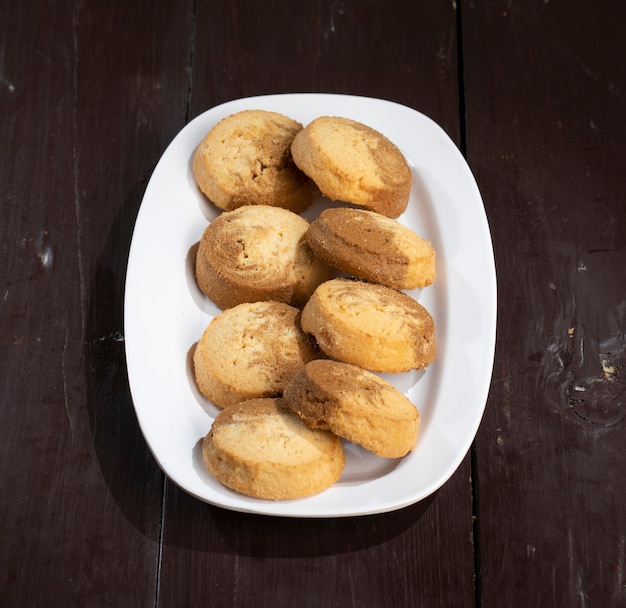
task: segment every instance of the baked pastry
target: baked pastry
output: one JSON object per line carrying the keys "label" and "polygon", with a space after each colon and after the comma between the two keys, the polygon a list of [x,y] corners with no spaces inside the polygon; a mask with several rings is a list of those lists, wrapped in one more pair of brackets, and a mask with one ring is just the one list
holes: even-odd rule
{"label": "baked pastry", "polygon": [[291,152],[296,165],[316,183],[322,193],[330,199],[352,203],[394,218],[399,216],[407,207],[412,181],[412,172],[403,154],[386,136],[363,124],[343,117],[322,116],[314,120],[296,134],[291,145]]}
{"label": "baked pastry", "polygon": [[314,253],[329,264],[356,277],[398,289],[410,289],[421,288],[429,285],[435,280],[435,252],[430,243],[396,220],[371,211],[344,207],[327,209],[311,223],[306,235],[307,241]]}
{"label": "baked pastry", "polygon": [[328,265],[314,255],[306,241],[306,234],[309,224],[306,219],[290,211],[281,208],[264,205],[242,207],[232,211],[223,213],[207,226],[201,239],[196,257],[196,278],[200,289],[222,309],[232,307],[244,302],[271,300],[287,303],[299,307],[306,302],[316,287],[330,276]]}
{"label": "baked pastry", "polygon": [[262,397],[281,396],[284,387],[305,363],[320,356],[320,352],[303,332],[299,324],[300,310],[283,303],[273,302],[243,303],[222,312],[212,320],[204,331],[194,351],[193,358],[195,379],[200,392],[220,409],[244,400]]}
{"label": "baked pastry", "polygon": [[310,205],[318,191],[310,179],[294,164],[289,147],[294,137],[303,127],[300,123],[279,113],[260,110],[244,110],[224,118],[213,127],[198,145],[193,158],[193,170],[196,181],[201,190],[216,206],[224,210],[231,210],[248,204],[263,204],[281,207],[300,213]]}
{"label": "baked pastry", "polygon": [[320,348],[330,357],[373,371],[391,373],[397,373],[426,367],[434,360],[436,353],[435,321],[425,308],[405,293],[382,285],[344,278],[336,278],[321,284],[302,310],[301,324],[304,331],[314,336]]}
{"label": "baked pastry", "polygon": [[341,440],[329,431],[310,428],[284,404],[282,399],[263,398],[247,401],[233,406],[219,413],[202,443],[203,458],[208,469],[219,482],[231,489],[248,496],[276,500],[295,499],[319,493],[334,484],[340,477],[345,465],[345,454]]}
{"label": "baked pastry", "polygon": [[310,361],[285,388],[283,398],[289,407],[312,428],[327,429],[339,436],[360,445],[378,456],[392,458],[401,458],[413,449],[416,443],[420,420],[418,411],[412,402],[387,381],[372,373],[350,364],[329,360]]}

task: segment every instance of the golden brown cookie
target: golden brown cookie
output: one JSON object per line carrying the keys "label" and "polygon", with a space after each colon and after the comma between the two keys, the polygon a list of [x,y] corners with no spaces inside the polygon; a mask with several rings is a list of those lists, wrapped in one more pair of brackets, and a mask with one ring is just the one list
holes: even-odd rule
{"label": "golden brown cookie", "polygon": [[386,136],[363,124],[343,117],[322,116],[312,121],[294,137],[291,150],[296,165],[316,183],[322,193],[330,199],[352,203],[393,218],[398,217],[407,207],[412,181],[412,172],[403,154]]}
{"label": "golden brown cookie", "polygon": [[429,285],[435,280],[435,252],[430,243],[396,220],[371,211],[346,207],[326,209],[311,224],[306,235],[307,241],[314,253],[329,264],[356,277],[398,289],[410,289],[421,288]]}
{"label": "golden brown cookie", "polygon": [[196,276],[199,288],[220,308],[225,309],[246,302],[273,300],[300,307],[306,302],[316,287],[328,277],[329,267],[312,252],[306,240],[306,234],[309,224],[303,217],[285,209],[263,205],[241,207],[232,211],[223,213],[207,226],[203,234],[196,257]]}
{"label": "golden brown cookie", "polygon": [[308,207],[317,193],[317,189],[310,179],[294,164],[290,149],[293,138],[303,128],[300,123],[279,113],[260,110],[245,110],[226,117],[214,126],[197,147],[193,159],[193,171],[198,185],[204,194],[218,207],[224,210],[231,210],[245,205],[262,204],[286,208],[299,213]]}
{"label": "golden brown cookie", "polygon": [[339,436],[360,445],[381,457],[396,458],[403,457],[415,447],[419,426],[419,414],[412,402],[387,381],[372,373],[350,364],[329,360],[310,361],[285,388],[283,397],[288,406],[312,428],[327,429]]}
{"label": "golden brown cookie", "polygon": [[433,318],[425,308],[405,293],[381,285],[343,278],[328,280],[319,286],[303,309],[301,320],[302,327],[305,332],[314,336],[320,348],[331,357],[372,371],[392,373],[397,373],[426,367],[434,360],[436,353],[435,327]]}
{"label": "golden brown cookie", "polygon": [[224,311],[213,319],[202,334],[193,354],[194,374],[199,391],[220,409],[238,402],[254,398],[280,396],[284,387],[306,362],[321,355],[300,327],[300,310],[283,303],[271,302],[243,303]]}
{"label": "golden brown cookie", "polygon": [[232,406],[218,414],[202,444],[203,458],[208,469],[219,482],[231,489],[248,496],[274,500],[296,499],[319,493],[334,484],[340,477],[345,465],[345,453],[340,439],[329,431],[310,428],[284,404],[282,399],[265,398],[248,401]]}

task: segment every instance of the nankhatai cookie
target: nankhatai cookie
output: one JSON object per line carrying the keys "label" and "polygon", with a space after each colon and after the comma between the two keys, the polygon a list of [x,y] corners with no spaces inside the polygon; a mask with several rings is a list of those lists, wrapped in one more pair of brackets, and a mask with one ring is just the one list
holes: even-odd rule
{"label": "nankhatai cookie", "polygon": [[218,481],[228,488],[248,496],[274,500],[296,499],[316,494],[330,487],[341,477],[345,464],[345,453],[341,440],[329,431],[310,428],[279,399],[263,398],[236,404],[219,413],[202,443],[203,458],[208,469]]}
{"label": "nankhatai cookie", "polygon": [[314,336],[320,348],[329,356],[338,360],[377,372],[396,373],[425,368],[434,360],[436,353],[435,321],[425,308],[405,293],[382,285],[344,278],[336,278],[320,284],[302,310],[301,324],[304,331]]}
{"label": "nankhatai cookie", "polygon": [[298,307],[304,304],[318,285],[329,277],[329,266],[314,254],[307,243],[306,234],[309,224],[306,219],[286,209],[264,205],[242,207],[232,211],[222,213],[205,228],[196,256],[196,278],[200,289],[222,309],[232,307],[244,302],[271,300],[287,303]]}
{"label": "nankhatai cookie", "polygon": [[412,182],[412,172],[403,154],[386,136],[364,124],[343,117],[323,116],[314,120],[296,134],[291,145],[292,156],[297,166],[315,182],[323,194],[330,199],[352,203],[393,218],[397,217],[407,208]]}
{"label": "nankhatai cookie", "polygon": [[248,399],[280,396],[285,386],[305,363],[320,356],[319,351],[300,327],[300,310],[283,303],[273,302],[243,303],[223,311],[212,320],[204,331],[194,350],[193,359],[195,379],[200,392],[220,409]]}
{"label": "nankhatai cookie", "polygon": [[392,458],[403,457],[413,449],[416,443],[420,420],[418,411],[412,402],[391,384],[375,374],[352,365],[330,360],[318,360],[307,363],[304,367],[285,388],[283,398],[289,407],[312,428],[326,429],[343,438],[360,445],[378,456]]}
{"label": "nankhatai cookie", "polygon": [[224,118],[213,127],[198,145],[193,157],[193,172],[199,188],[216,206],[224,210],[231,210],[244,205],[262,204],[286,208],[299,213],[309,206],[318,191],[312,181],[294,164],[290,149],[293,138],[303,128],[300,123],[279,113],[261,110],[244,110]]}
{"label": "nankhatai cookie", "polygon": [[356,277],[398,289],[410,289],[421,288],[429,285],[435,280],[435,251],[429,242],[419,236],[408,227],[395,220],[371,211],[344,207],[327,209],[312,222],[306,234],[307,241],[314,253],[329,264]]}

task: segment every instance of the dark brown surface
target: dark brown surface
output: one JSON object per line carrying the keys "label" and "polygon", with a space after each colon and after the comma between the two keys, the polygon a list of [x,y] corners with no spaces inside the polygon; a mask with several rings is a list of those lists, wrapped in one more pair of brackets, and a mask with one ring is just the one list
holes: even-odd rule
{"label": "dark brown surface", "polygon": [[476,443],[479,520],[478,550],[483,604],[492,606],[499,597],[508,606],[523,596],[528,606],[626,606],[625,551],[626,509],[625,425],[626,321],[626,57],[621,44],[626,4],[604,0],[593,3],[577,2],[573,12],[556,2],[488,3],[463,10],[464,75],[467,110],[467,155],[482,189],[492,231],[499,278],[499,318],[497,355],[489,403]]}
{"label": "dark brown surface", "polygon": [[[250,0],[130,2],[22,2],[0,1],[0,484],[0,603],[4,606],[618,606],[626,604],[625,368],[626,364],[626,58],[622,36],[626,5],[608,0],[568,3],[555,0],[423,2],[402,1],[261,3]],[[428,500],[392,514],[332,520],[285,520],[232,513],[198,502],[165,480],[141,436],[133,413],[124,360],[123,301],[125,267],[135,218],[149,175],[172,137],[192,118],[213,105],[242,96],[297,91],[349,93],[390,99],[415,108],[435,119],[462,148],[478,180],[492,231],[499,281],[498,339],[493,379],[485,416],[471,452],[449,482]]]}

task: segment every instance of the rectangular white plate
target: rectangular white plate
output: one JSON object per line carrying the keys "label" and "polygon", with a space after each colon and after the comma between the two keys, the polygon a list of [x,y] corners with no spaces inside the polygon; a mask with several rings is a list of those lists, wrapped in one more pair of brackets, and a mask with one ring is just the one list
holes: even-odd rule
{"label": "rectangular white plate", "polygon": [[[496,310],[496,278],[491,238],[480,192],[470,170],[454,143],[436,123],[413,109],[387,101],[353,96],[318,94],[287,94],[240,99],[212,108],[186,125],[165,151],[150,180],[136,221],[127,270],[125,300],[125,340],[130,387],[140,428],[156,460],[171,480],[198,499],[232,510],[293,517],[334,517],[372,514],[395,510],[426,498],[448,480],[466,455],[482,418],[490,383],[495,344]],[[197,392],[189,355],[206,326],[220,311],[199,292],[193,276],[193,252],[206,226],[218,212],[198,190],[191,169],[191,158],[198,143],[219,120],[244,109],[263,109],[279,112],[306,124],[321,115],[343,116],[363,123],[383,133],[403,151],[413,171],[413,185],[407,210],[398,220],[432,243],[437,253],[437,279],[433,285],[411,294],[432,313],[437,327],[438,358],[426,371],[384,376],[415,403],[422,417],[416,449],[402,460],[381,459],[347,443],[347,464],[340,481],[323,493],[304,499],[275,502],[242,496],[222,486],[206,471],[199,446],[218,410]],[[328,203],[320,199],[303,215],[310,220]]]}

